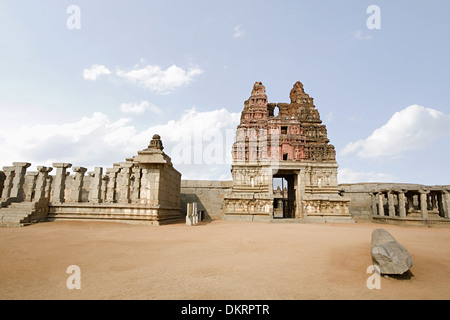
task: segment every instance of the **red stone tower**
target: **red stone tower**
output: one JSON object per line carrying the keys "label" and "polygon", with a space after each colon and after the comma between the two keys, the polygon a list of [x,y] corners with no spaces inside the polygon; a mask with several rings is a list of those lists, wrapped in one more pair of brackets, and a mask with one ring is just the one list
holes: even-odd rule
{"label": "red stone tower", "polygon": [[305,92],[301,82],[296,82],[290,93],[290,103],[268,103],[265,87],[261,82],[256,82],[249,99],[244,102],[244,108],[236,134],[236,141],[233,146],[233,163],[232,167],[233,183],[232,191],[226,199],[225,218],[254,219],[273,219],[273,178],[284,178],[288,183],[288,198],[284,214],[286,218],[309,219],[317,218],[325,220],[340,218],[351,220],[348,210],[348,201],[338,195],[337,178],[337,166],[334,146],[329,143],[326,126],[322,124],[319,112],[315,107],[313,99]]}

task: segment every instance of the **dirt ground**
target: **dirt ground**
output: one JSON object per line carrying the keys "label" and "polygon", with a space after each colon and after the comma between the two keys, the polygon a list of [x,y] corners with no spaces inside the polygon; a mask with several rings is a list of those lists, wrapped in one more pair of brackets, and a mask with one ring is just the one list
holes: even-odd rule
{"label": "dirt ground", "polygon": [[[176,224],[159,227],[102,222],[58,222],[44,223],[16,229],[0,229],[0,299],[154,299],[209,300],[226,299],[248,300],[355,299],[450,299],[450,228],[403,227],[367,223],[345,224],[308,224],[212,221],[191,227],[181,224]],[[381,288],[370,290],[366,284],[368,277],[367,269],[371,264],[370,247],[372,230],[381,227],[386,229],[411,253],[414,263],[410,280],[381,277]],[[80,269],[81,289],[68,290],[66,282],[70,274],[66,273],[69,265],[77,265]]]}

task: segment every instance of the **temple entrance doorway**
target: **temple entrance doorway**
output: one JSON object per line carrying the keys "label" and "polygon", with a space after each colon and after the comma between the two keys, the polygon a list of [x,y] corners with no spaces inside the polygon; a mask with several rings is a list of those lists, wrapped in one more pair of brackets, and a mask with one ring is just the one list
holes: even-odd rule
{"label": "temple entrance doorway", "polygon": [[279,172],[273,176],[273,191],[274,199],[273,206],[274,210],[273,215],[274,219],[279,219],[288,218],[292,219],[295,218],[296,207],[295,190],[296,174]]}

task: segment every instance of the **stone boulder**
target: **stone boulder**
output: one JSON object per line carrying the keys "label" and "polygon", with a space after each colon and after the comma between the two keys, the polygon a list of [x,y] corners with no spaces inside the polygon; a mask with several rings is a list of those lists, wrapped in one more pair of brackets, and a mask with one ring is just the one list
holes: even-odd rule
{"label": "stone boulder", "polygon": [[383,229],[377,229],[373,231],[372,236],[371,253],[373,264],[380,268],[380,273],[383,274],[401,275],[408,271],[413,265],[413,261],[411,256],[407,250],[398,242],[395,239],[390,233]]}

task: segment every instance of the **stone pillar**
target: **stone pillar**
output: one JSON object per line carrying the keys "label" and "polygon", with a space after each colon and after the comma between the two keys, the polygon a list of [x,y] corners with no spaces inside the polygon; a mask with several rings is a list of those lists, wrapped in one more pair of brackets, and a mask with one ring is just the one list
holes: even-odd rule
{"label": "stone pillar", "polygon": [[411,194],[408,196],[407,197],[407,201],[409,209],[409,210],[413,210],[415,209],[414,204],[413,197],[415,196]]}
{"label": "stone pillar", "polygon": [[115,202],[116,198],[115,194],[116,192],[116,185],[117,175],[121,168],[117,167],[112,167],[114,168],[109,168],[107,169],[107,173],[109,176],[108,187],[107,185],[106,200],[107,202],[111,203]]}
{"label": "stone pillar", "polygon": [[52,171],[54,169],[51,167],[48,168],[44,166],[39,166],[37,167],[38,173],[36,184],[35,199],[38,200],[47,196],[46,193],[46,189],[47,183],[48,173]]}
{"label": "stone pillar", "polygon": [[71,192],[71,202],[81,202],[82,200],[82,189],[83,185],[84,175],[87,170],[87,168],[81,167],[73,167],[73,171],[75,172],[74,181]]}
{"label": "stone pillar", "polygon": [[7,166],[3,167],[3,170],[5,174],[5,178],[3,190],[2,195],[2,201],[4,201],[10,197],[12,187],[13,183],[14,173],[15,175],[14,169],[15,168],[11,166],[5,167]]}
{"label": "stone pillar", "polygon": [[437,194],[436,193],[432,193],[431,195],[430,193],[430,210],[434,210],[438,208]]}
{"label": "stone pillar", "polygon": [[186,225],[192,225],[192,219],[191,215],[192,209],[193,204],[191,203],[187,203],[187,208],[186,221]]}
{"label": "stone pillar", "polygon": [[32,172],[27,172],[27,174],[25,175],[30,177],[29,185],[25,194],[25,201],[31,201],[36,198],[36,182],[39,172],[31,171]]}
{"label": "stone pillar", "polygon": [[389,213],[389,217],[395,217],[395,213],[394,198],[394,194],[392,190],[388,191],[388,203]]}
{"label": "stone pillar", "polygon": [[52,176],[48,175],[46,180],[45,193],[45,197],[50,200],[51,196],[51,189],[53,178]]}
{"label": "stone pillar", "polygon": [[429,191],[420,190],[420,204],[421,214],[423,219],[428,219],[428,205],[427,196],[429,192]]}
{"label": "stone pillar", "polygon": [[123,163],[120,163],[121,167],[121,179],[119,189],[119,195],[120,193],[119,202],[122,203],[130,203],[131,199],[130,197],[131,177],[131,168],[133,165],[133,163],[127,162]]}
{"label": "stone pillar", "polygon": [[107,196],[107,187],[109,180],[109,176],[107,175],[103,175],[102,180],[101,192],[101,196],[102,202],[106,202]]}
{"label": "stone pillar", "polygon": [[138,203],[139,201],[140,190],[141,178],[141,169],[138,167],[133,167],[132,170],[133,173],[132,174],[133,179],[132,180],[132,186],[131,199],[132,203]]}
{"label": "stone pillar", "polygon": [[14,171],[14,175],[13,184],[10,195],[11,198],[16,198],[20,200],[24,200],[25,198],[25,193],[23,189],[23,187],[25,179],[26,169],[31,165],[30,163],[20,162],[15,162],[13,163]]}
{"label": "stone pillar", "polygon": [[443,190],[442,193],[442,205],[444,213],[444,218],[449,219],[450,217],[450,199],[449,190]]}
{"label": "stone pillar", "polygon": [[398,204],[399,210],[399,214],[400,218],[406,218],[406,202],[405,193],[404,191],[400,191],[398,195],[399,205]]}
{"label": "stone pillar", "polygon": [[4,181],[6,177],[3,171],[0,171],[0,200],[1,198],[4,185]]}
{"label": "stone pillar", "polygon": [[372,202],[372,214],[373,216],[377,216],[378,215],[377,206],[377,194],[375,193],[370,193]]}
{"label": "stone pillar", "polygon": [[378,197],[378,204],[379,216],[385,216],[384,209],[384,196],[383,192],[379,191],[377,195]]}
{"label": "stone pillar", "polygon": [[103,168],[99,167],[94,168],[94,172],[90,172],[89,174],[92,178],[92,180],[90,186],[89,198],[89,202],[95,203],[97,204],[101,202],[102,198],[102,184],[103,172]]}
{"label": "stone pillar", "polygon": [[198,224],[198,205],[195,201],[193,204],[192,212],[193,222],[194,225]]}
{"label": "stone pillar", "polygon": [[61,203],[63,203],[65,199],[64,200],[65,183],[67,174],[66,169],[72,167],[72,164],[68,163],[53,163],[53,167],[57,168],[56,169],[56,173],[53,193],[52,202]]}

